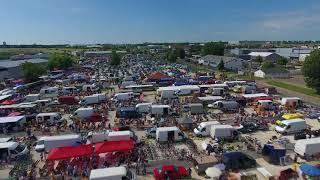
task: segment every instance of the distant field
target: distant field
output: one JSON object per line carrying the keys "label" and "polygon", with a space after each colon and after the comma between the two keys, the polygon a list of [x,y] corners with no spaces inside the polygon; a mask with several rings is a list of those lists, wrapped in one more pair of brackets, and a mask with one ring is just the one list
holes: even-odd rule
{"label": "distant field", "polygon": [[44,53],[50,53],[59,52],[70,51],[74,49],[68,48],[0,48],[0,60],[7,59],[9,59],[11,56],[21,54],[27,54]]}
{"label": "distant field", "polygon": [[270,80],[268,81],[267,82],[267,83],[273,86],[274,86],[282,88],[293,91],[304,94],[311,96],[318,97],[320,97],[320,95],[318,95],[314,89],[309,88],[301,86],[299,86],[295,84],[282,82],[283,81],[274,80]]}
{"label": "distant field", "polygon": [[276,79],[285,83],[295,84],[294,85],[303,87],[307,88],[306,84],[304,80],[304,76],[302,75],[296,75],[288,79]]}

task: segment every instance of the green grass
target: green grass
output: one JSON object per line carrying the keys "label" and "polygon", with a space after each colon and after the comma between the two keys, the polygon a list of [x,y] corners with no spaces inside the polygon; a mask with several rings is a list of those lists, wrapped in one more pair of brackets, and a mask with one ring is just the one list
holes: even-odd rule
{"label": "green grass", "polygon": [[300,86],[294,85],[295,84],[290,84],[279,81],[274,80],[270,80],[268,81],[267,82],[267,83],[273,86],[279,87],[282,88],[293,91],[304,94],[311,96],[318,97],[320,97],[320,95],[316,93],[317,92],[313,89]]}

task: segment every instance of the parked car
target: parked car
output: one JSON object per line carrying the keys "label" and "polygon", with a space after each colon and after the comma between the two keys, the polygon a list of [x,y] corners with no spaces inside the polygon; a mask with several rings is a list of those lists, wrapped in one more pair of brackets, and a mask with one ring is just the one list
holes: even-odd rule
{"label": "parked car", "polygon": [[155,180],[172,179],[179,179],[186,178],[190,177],[190,175],[185,167],[181,166],[167,165],[165,165],[160,168],[155,168],[153,171],[153,175],[155,179]]}
{"label": "parked car", "polygon": [[259,129],[259,125],[255,124],[257,123],[249,122],[245,122],[241,124],[241,128],[237,130],[240,132],[243,133],[251,133],[257,131]]}
{"label": "parked car", "polygon": [[153,128],[150,128],[145,131],[146,135],[146,137],[151,138],[155,138],[156,136],[156,129],[158,128],[154,127],[151,127]]}
{"label": "parked car", "polygon": [[225,153],[223,156],[222,161],[225,165],[225,169],[228,170],[233,169],[231,170],[236,170],[252,168],[256,167],[257,164],[255,159],[254,159],[250,156],[241,152],[228,152],[230,153]]}

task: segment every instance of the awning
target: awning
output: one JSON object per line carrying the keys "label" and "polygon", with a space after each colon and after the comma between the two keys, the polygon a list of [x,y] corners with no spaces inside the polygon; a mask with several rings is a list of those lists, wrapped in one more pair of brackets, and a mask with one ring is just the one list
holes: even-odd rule
{"label": "awning", "polygon": [[309,176],[316,177],[320,177],[320,168],[316,166],[314,166],[307,164],[303,164],[301,165],[300,166],[300,170],[305,174]]}
{"label": "awning", "polygon": [[95,145],[95,149],[94,152],[95,154],[111,152],[122,152],[129,151],[133,149],[134,149],[134,144],[132,140],[124,140],[122,141],[108,141],[103,143],[99,143]]}
{"label": "awning", "polygon": [[76,157],[86,156],[90,156],[92,153],[92,145],[88,144],[88,145],[70,146],[66,147],[54,148],[50,150],[47,160],[59,160],[71,158]]}
{"label": "awning", "polygon": [[17,103],[15,101],[11,100],[6,100],[2,102],[1,105],[11,105]]}

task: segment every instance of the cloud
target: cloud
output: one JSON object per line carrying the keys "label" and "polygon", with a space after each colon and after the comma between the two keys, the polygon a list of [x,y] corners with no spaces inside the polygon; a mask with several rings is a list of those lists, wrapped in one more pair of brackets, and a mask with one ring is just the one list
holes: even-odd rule
{"label": "cloud", "polygon": [[288,12],[278,13],[268,14],[263,16],[261,21],[259,23],[258,21],[258,26],[266,30],[269,30],[273,32],[282,31],[298,31],[302,30],[315,29],[315,28],[319,29],[320,27],[320,12],[318,7],[317,9],[305,10],[294,11]]}

